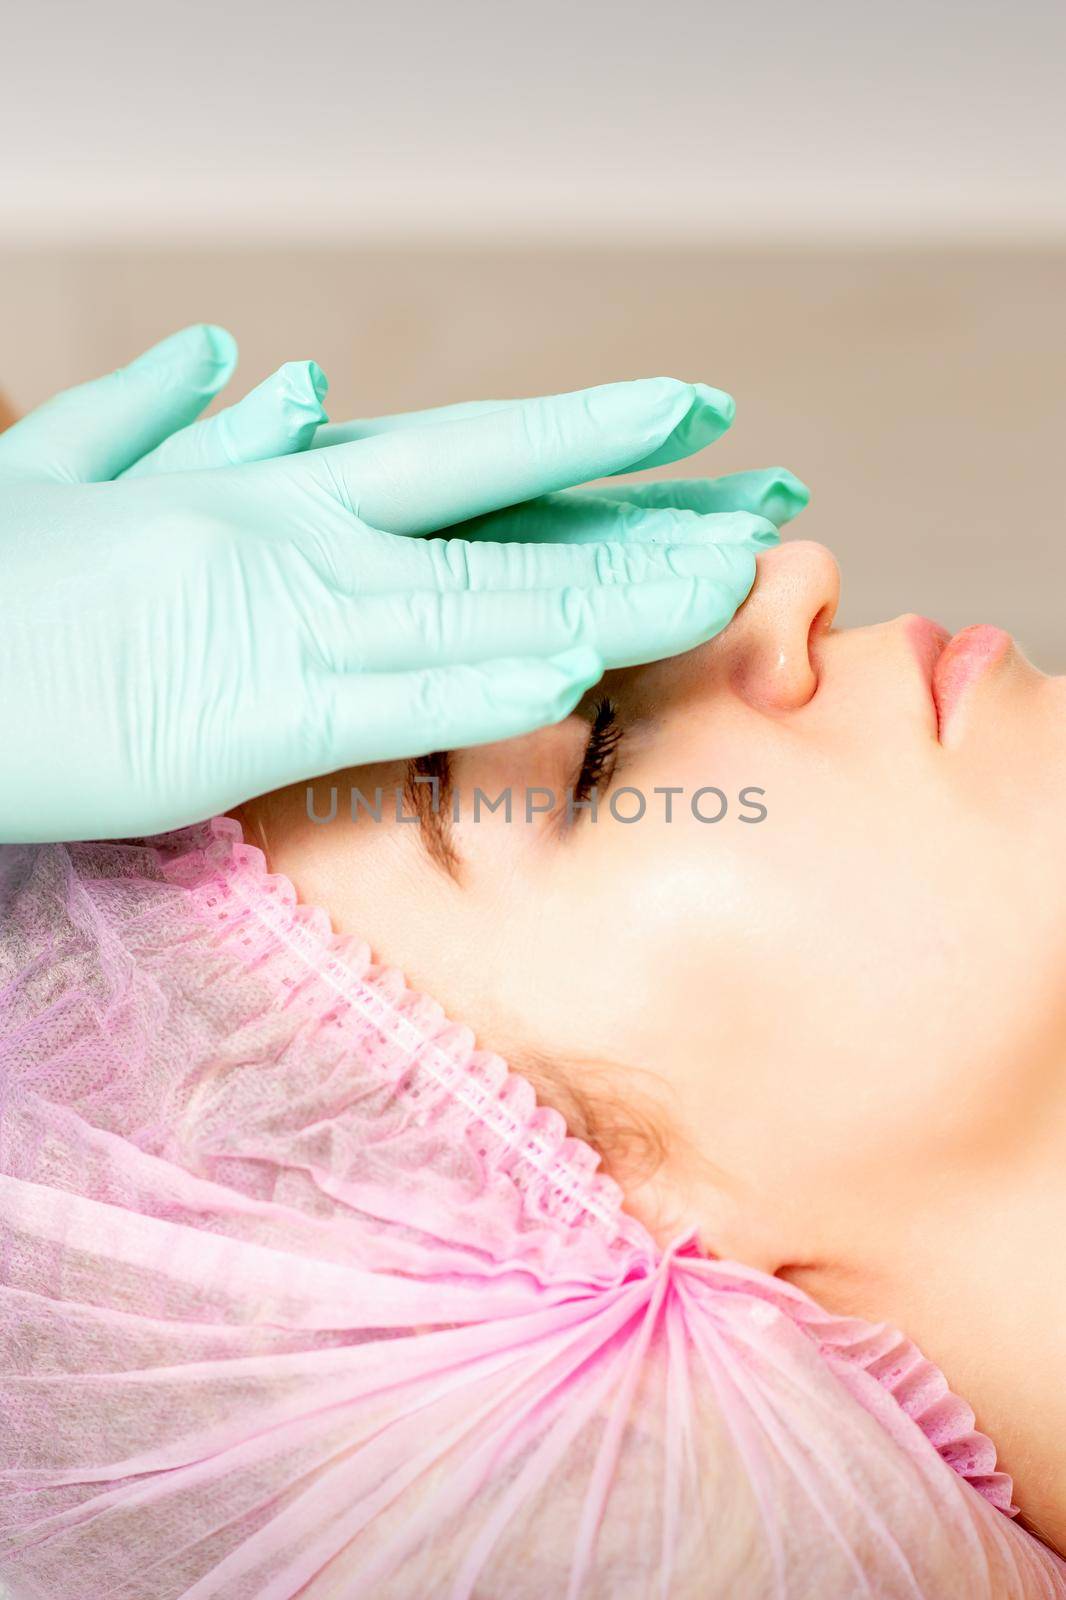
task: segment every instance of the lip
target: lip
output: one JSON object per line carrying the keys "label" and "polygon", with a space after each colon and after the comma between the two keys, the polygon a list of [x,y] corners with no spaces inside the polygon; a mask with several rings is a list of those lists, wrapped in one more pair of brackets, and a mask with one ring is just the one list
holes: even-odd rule
{"label": "lip", "polygon": [[939,659],[951,640],[950,631],[929,618],[911,613],[904,620],[906,634],[932,696],[934,673]]}
{"label": "lip", "polygon": [[946,640],[934,660],[931,676],[931,693],[937,715],[938,733],[941,742],[976,682],[1004,659],[1013,646],[1012,635],[997,627],[986,624],[975,624],[964,629]]}

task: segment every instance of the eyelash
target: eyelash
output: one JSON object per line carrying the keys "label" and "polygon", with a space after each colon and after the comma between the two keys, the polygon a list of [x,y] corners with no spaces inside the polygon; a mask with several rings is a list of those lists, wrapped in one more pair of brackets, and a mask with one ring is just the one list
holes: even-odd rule
{"label": "eyelash", "polygon": [[596,703],[590,735],[573,795],[576,802],[588,799],[592,789],[610,781],[616,765],[618,749],[623,733],[614,703],[607,696]]}

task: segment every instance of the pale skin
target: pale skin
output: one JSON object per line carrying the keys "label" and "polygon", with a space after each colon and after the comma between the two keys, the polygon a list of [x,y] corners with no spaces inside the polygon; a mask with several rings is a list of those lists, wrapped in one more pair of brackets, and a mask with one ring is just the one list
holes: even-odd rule
{"label": "pale skin", "polygon": [[[899,1324],[940,1367],[995,1441],[1029,1526],[1066,1549],[1066,1276],[1060,1271],[1066,1214],[1066,679],[1044,677],[1015,649],[979,677],[942,730],[904,619],[844,632],[833,627],[840,573],[823,546],[795,541],[761,556],[755,589],[726,633],[682,658],[610,674],[588,700],[611,696],[624,732],[613,787],[719,787],[731,803],[721,823],[700,823],[680,796],[668,824],[659,798],[637,825],[579,815],[572,827],[472,813],[472,791],[544,785],[563,795],[589,739],[588,710],[538,734],[451,756],[463,817],[453,830],[459,864],[453,876],[428,854],[417,826],[345,817],[350,784],[389,791],[404,780],[399,765],[342,774],[313,785],[320,815],[337,783],[340,813],[328,826],[310,821],[303,784],[241,808],[246,831],[307,901],[326,906],[338,930],[356,932],[501,1054],[536,1050],[655,1111],[668,1129],[669,1158],[657,1174],[628,1185],[628,1203],[662,1236],[694,1220],[709,1249],[794,1281],[830,1309]],[[744,823],[736,798],[749,785],[764,790],[765,821]]]}

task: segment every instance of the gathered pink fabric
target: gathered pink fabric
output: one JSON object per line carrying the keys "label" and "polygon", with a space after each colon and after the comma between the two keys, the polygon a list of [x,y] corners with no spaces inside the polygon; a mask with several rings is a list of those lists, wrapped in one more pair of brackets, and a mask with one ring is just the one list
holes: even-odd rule
{"label": "gathered pink fabric", "polygon": [[940,1600],[1066,1595],[1066,1566],[1012,1518],[1011,1486],[969,1409],[911,1342],[889,1327],[829,1315],[793,1287],[702,1251],[694,1229],[660,1248],[556,1111],[537,1105],[531,1086],[354,940],[333,935],[326,912],[305,907],[227,818],[153,840],[2,849],[0,880],[0,1594],[54,1600],[475,1600],[930,1596]]}

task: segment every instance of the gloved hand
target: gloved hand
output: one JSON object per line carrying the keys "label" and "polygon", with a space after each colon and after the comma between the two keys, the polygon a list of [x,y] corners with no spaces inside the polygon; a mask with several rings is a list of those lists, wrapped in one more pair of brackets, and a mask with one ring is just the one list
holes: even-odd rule
{"label": "gloved hand", "polygon": [[[681,458],[720,435],[732,419],[732,401],[717,391],[660,378],[542,399],[349,425],[347,443],[316,435],[316,450],[232,467],[213,463],[256,455],[265,408],[251,397],[221,417],[180,430],[215,393],[232,358],[226,349],[200,384],[168,383],[158,350],[114,378],[58,398],[0,437],[0,730],[7,774],[0,793],[0,840],[141,835],[191,822],[276,786],[352,764],[505,738],[564,717],[603,669],[684,651],[724,628],[754,581],[754,548],[777,540],[775,526],[748,507],[800,509],[806,492],[788,473],[749,474],[681,491],[625,488],[567,498],[566,485]],[[319,418],[317,368],[304,368],[314,396],[271,449],[301,448]],[[577,543],[549,542],[557,519],[574,522]]]}

